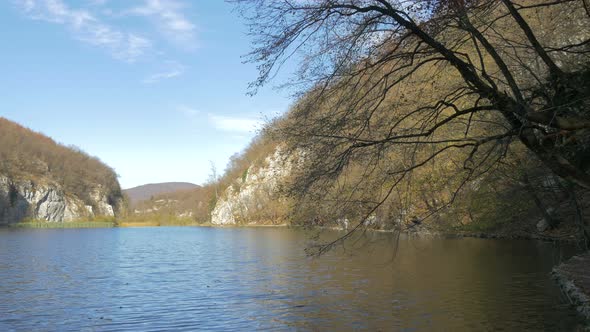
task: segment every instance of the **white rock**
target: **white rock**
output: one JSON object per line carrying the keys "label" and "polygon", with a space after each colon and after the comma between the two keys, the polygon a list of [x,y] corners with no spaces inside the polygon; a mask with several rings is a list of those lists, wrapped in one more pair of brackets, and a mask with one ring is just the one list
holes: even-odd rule
{"label": "white rock", "polygon": [[279,146],[273,154],[269,156],[265,159],[264,166],[260,167],[250,166],[244,179],[237,179],[234,185],[230,185],[219,198],[211,214],[211,223],[219,225],[225,225],[236,224],[241,220],[246,220],[251,213],[265,208],[267,202],[278,199],[276,193],[279,185],[291,172],[294,163],[293,158],[288,157],[283,154],[283,150]]}
{"label": "white rock", "polygon": [[[54,222],[61,222],[87,218],[99,215],[114,216],[115,208],[108,203],[107,196],[99,187],[89,194],[92,200],[91,205],[89,205],[80,198],[66,194],[62,188],[57,184],[40,180],[36,182],[29,180],[13,180],[0,174],[0,223],[15,223],[27,218],[43,220]],[[94,212],[93,204],[97,208]]]}

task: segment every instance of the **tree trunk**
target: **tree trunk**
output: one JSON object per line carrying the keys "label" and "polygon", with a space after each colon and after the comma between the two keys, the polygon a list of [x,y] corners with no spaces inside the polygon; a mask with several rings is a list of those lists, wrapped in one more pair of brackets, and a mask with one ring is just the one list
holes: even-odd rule
{"label": "tree trunk", "polygon": [[528,148],[550,169],[557,175],[569,182],[586,189],[590,189],[590,176],[585,172],[574,165],[564,157],[550,151],[542,145],[532,129],[526,128],[521,130],[519,137],[522,143]]}
{"label": "tree trunk", "polygon": [[526,173],[522,177],[522,181],[525,189],[529,194],[533,200],[538,209],[551,228],[555,228],[559,224],[559,220],[553,218],[549,212],[549,208],[545,206],[545,205],[537,194],[530,181]]}
{"label": "tree trunk", "polygon": [[571,185],[567,185],[567,191],[568,195],[574,206],[575,212],[575,219],[579,229],[582,244],[584,249],[588,250],[590,246],[590,231],[587,222],[584,220],[581,209],[578,202],[575,190]]}

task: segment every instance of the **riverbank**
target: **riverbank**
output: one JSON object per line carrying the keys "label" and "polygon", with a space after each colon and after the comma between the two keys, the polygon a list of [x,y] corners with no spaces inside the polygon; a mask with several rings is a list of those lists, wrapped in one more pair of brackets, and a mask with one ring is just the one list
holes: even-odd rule
{"label": "riverbank", "polygon": [[103,221],[83,221],[63,222],[31,221],[8,224],[0,224],[0,227],[9,228],[36,228],[41,229],[64,228],[111,228],[115,227],[124,228],[147,227],[205,227],[228,228],[258,228],[281,227],[299,227],[287,224],[249,224],[221,225],[213,224],[208,222],[202,223],[198,223],[188,220],[181,221],[177,220],[168,221],[156,220],[129,221],[124,219],[123,220]]}
{"label": "riverbank", "polygon": [[205,225],[192,222],[170,222],[154,221],[148,220],[146,221],[136,221],[132,222],[124,221],[120,221],[117,223],[117,227],[125,228],[136,227],[158,227],[177,226],[181,227],[188,226],[207,226]]}
{"label": "riverbank", "polygon": [[554,268],[552,272],[552,275],[572,305],[574,305],[579,313],[583,316],[590,322],[590,252],[586,252],[586,253],[572,257],[572,258]]}
{"label": "riverbank", "polygon": [[579,242],[579,227],[573,218],[566,218],[562,219],[558,226],[554,228],[539,229],[538,225],[540,221],[537,217],[505,221],[500,221],[493,223],[474,223],[458,226],[444,227],[438,230],[445,236],[452,237],[468,237],[488,239],[535,240],[574,243]]}
{"label": "riverbank", "polygon": [[53,222],[35,221],[30,222],[22,222],[10,224],[5,225],[5,227],[12,228],[23,228],[46,229],[73,228],[112,228],[117,226],[114,221],[98,221],[76,222]]}
{"label": "riverbank", "polygon": [[[467,231],[456,229],[429,227],[422,225],[415,225],[401,232],[410,236],[425,237],[468,238],[495,239],[518,240],[532,240],[558,242],[575,243],[578,241],[575,228],[567,226],[541,233],[536,231],[535,227],[522,227],[522,223],[499,229],[484,231]],[[277,227],[300,228],[305,228],[321,230],[344,231],[351,230],[336,226],[308,226],[284,223],[275,224],[265,223],[229,224],[215,224],[208,222],[201,223],[170,221],[142,220],[144,221],[118,221],[117,227],[150,227],[173,226],[207,227],[222,228],[273,228]],[[393,233],[397,230],[389,229],[380,229],[367,227],[366,231],[381,233]]]}
{"label": "riverbank", "polygon": [[[232,224],[222,225],[205,222],[198,223],[190,219],[127,219],[116,219],[112,219],[85,221],[61,222],[51,222],[36,220],[3,225],[0,227],[21,228],[96,228],[107,227],[105,228],[118,227],[126,228],[135,227],[164,227],[173,226],[231,228],[268,228],[279,227],[306,228],[307,226],[284,223],[275,224],[265,223]],[[466,237],[488,239],[536,240],[564,242],[576,242],[577,239],[574,232],[560,230],[540,233],[532,229],[516,231],[513,229],[505,229],[489,231],[469,231],[436,227],[427,227],[423,225],[417,225],[401,232],[410,236],[458,238]],[[314,226],[313,229],[319,229],[343,231],[351,230],[335,226]],[[375,232],[392,233],[396,231],[391,229],[378,229],[368,227],[367,231]]]}
{"label": "riverbank", "polygon": [[577,243],[578,239],[575,235],[553,236],[548,235],[531,233],[532,234],[514,234],[492,233],[484,233],[462,232],[453,233],[445,232],[438,235],[450,238],[470,238],[493,239],[520,240],[528,240],[547,241],[556,242]]}

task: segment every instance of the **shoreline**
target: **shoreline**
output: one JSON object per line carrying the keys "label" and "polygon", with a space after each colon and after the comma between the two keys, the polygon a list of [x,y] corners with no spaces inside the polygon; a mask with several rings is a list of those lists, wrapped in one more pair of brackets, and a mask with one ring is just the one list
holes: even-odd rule
{"label": "shoreline", "polygon": [[551,273],[552,277],[556,282],[570,303],[575,307],[579,314],[585,318],[587,323],[590,324],[590,276],[588,272],[590,271],[590,251],[573,257],[568,260],[554,267]]}
{"label": "shoreline", "polygon": [[300,227],[295,225],[290,225],[285,223],[281,224],[250,224],[220,225],[208,223],[162,223],[155,221],[134,222],[116,221],[111,222],[99,221],[82,221],[60,222],[38,221],[32,221],[34,222],[4,223],[0,223],[0,228],[11,229],[36,229],[85,228],[132,228],[151,227],[155,228],[160,227],[200,227],[223,228],[271,228]]}
{"label": "shoreline", "polygon": [[[114,221],[86,221],[54,222],[42,221],[22,222],[10,224],[0,224],[0,228],[126,228],[149,227],[200,227],[223,228],[305,228],[309,226],[295,225],[287,223],[273,224],[258,224],[254,223],[244,224],[213,224],[209,222],[201,223],[162,223],[158,221],[149,221],[129,222],[116,220]],[[575,237],[569,236],[545,236],[541,234],[505,234],[493,232],[488,233],[484,232],[445,231],[433,230],[423,227],[419,229],[413,228],[401,231],[402,234],[421,237],[469,238],[492,239],[515,240],[532,240],[571,243],[577,241]],[[341,227],[329,226],[314,226],[309,229],[344,231],[349,231]],[[389,229],[379,229],[367,228],[366,231],[381,233],[393,233],[397,230]]]}
{"label": "shoreline", "polygon": [[[115,220],[111,221],[83,221],[61,222],[33,221],[10,224],[0,224],[0,228],[25,229],[55,229],[96,228],[119,228],[174,227],[199,227],[222,228],[296,228],[339,231],[345,232],[349,230],[336,226],[316,226],[312,227],[301,225],[295,225],[287,223],[273,224],[258,224],[254,223],[244,224],[213,224],[209,222],[201,223],[163,223],[159,221],[149,221],[151,220],[132,222],[127,222],[123,220]],[[571,235],[563,236],[549,236],[537,233],[524,233],[512,234],[504,232],[468,232],[462,231],[436,230],[421,226],[417,228],[415,227],[401,231],[401,233],[411,237],[439,237],[452,239],[455,238],[473,238],[495,240],[522,240],[567,243],[575,243],[579,240]],[[360,231],[366,231],[378,233],[393,233],[397,230],[389,229],[380,229],[368,228]]]}
{"label": "shoreline", "polygon": [[0,224],[0,228],[13,229],[60,229],[69,228],[73,229],[78,228],[113,228],[117,227],[115,221],[83,221],[61,222],[52,222],[32,221],[27,222],[23,222],[8,224]]}

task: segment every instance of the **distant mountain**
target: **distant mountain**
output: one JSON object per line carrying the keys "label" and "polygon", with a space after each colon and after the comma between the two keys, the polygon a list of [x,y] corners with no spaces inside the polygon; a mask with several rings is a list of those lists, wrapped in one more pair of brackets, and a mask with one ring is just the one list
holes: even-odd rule
{"label": "distant mountain", "polygon": [[124,193],[128,196],[130,205],[133,205],[137,203],[142,201],[147,200],[155,196],[174,192],[178,191],[182,191],[200,188],[201,187],[193,183],[183,182],[167,182],[163,183],[147,184],[123,190]]}
{"label": "distant mountain", "polygon": [[148,199],[136,202],[129,211],[140,220],[157,220],[168,221],[172,218],[182,219],[186,221],[191,218],[194,222],[201,223],[209,221],[209,212],[212,206],[214,197],[215,190],[214,186],[196,186],[191,189],[179,190],[171,192],[154,195]]}

